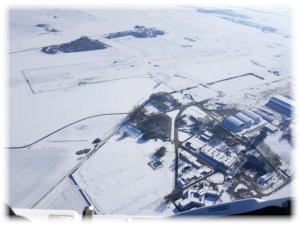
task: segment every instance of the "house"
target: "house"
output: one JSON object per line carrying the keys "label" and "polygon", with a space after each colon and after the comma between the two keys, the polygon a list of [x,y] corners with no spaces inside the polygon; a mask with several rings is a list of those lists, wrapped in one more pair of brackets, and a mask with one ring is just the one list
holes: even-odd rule
{"label": "house", "polygon": [[93,144],[97,144],[101,142],[101,139],[97,138],[91,143]]}

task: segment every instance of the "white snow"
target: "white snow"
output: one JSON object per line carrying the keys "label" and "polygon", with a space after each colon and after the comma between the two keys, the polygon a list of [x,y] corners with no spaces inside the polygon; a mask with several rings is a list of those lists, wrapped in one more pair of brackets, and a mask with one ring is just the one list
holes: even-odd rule
{"label": "white snow", "polygon": [[234,190],[234,192],[238,192],[242,190],[248,190],[248,187],[245,185],[241,183],[239,184],[238,184]]}
{"label": "white snow", "polygon": [[281,158],[282,159],[289,165],[291,164],[291,157],[293,153],[293,150],[291,145],[285,140],[279,140],[282,134],[281,132],[274,135],[268,135],[266,139],[264,139],[264,143],[268,145],[272,151],[279,155]]}
{"label": "white snow", "polygon": [[[118,135],[109,140],[102,148],[101,151],[98,152],[77,171],[75,172],[74,176],[80,187],[86,191],[93,200],[94,206],[102,212],[106,214],[116,214],[129,215],[136,214],[154,214],[161,213],[159,209],[150,212],[146,209],[148,205],[153,205],[155,201],[159,205],[159,201],[172,192],[174,183],[174,178],[173,163],[175,155],[173,145],[164,143],[160,141],[149,141],[141,143],[135,138],[126,138],[118,141]],[[155,149],[163,145],[167,147],[167,152],[163,163],[163,167],[157,170],[153,170],[148,164]]]}
{"label": "white snow", "polygon": [[[290,9],[263,9],[235,8],[234,11],[249,17],[246,21],[275,28],[275,33],[263,32],[260,28],[243,24],[222,18],[229,15],[199,13],[194,7],[176,7],[171,9],[140,9],[134,10],[112,9],[101,10],[92,9],[74,10],[60,9],[12,9],[9,14],[9,75],[7,84],[9,88],[9,146],[19,146],[28,144],[68,124],[86,117],[107,113],[126,113],[143,102],[153,93],[163,91],[169,92],[174,91],[173,96],[183,104],[212,98],[229,105],[237,104],[240,108],[263,107],[270,96],[277,94],[287,94],[291,85],[290,54],[291,49],[290,24]],[[176,210],[173,205],[164,203],[164,197],[172,192],[174,184],[174,145],[158,141],[143,141],[139,139],[140,132],[131,127],[127,126],[114,136],[77,170],[74,176],[82,189],[86,192],[99,212],[107,214],[140,214],[144,215],[173,214]],[[126,115],[88,119],[73,125],[26,149],[8,150],[9,163],[10,204],[16,207],[30,207],[78,163],[84,158],[74,153],[82,148],[92,148],[91,142],[96,138],[104,139]],[[77,189],[68,179],[65,179],[36,206],[42,208],[66,208],[80,211],[85,204]],[[51,55],[44,54],[39,50],[44,46],[66,43],[85,35],[103,42],[110,48],[101,50]],[[104,34],[132,29],[136,24],[161,29],[167,33],[156,38],[135,38],[131,36],[107,40]],[[285,141],[279,141],[279,133],[265,138],[265,142],[289,165],[293,147]],[[163,145],[167,145],[167,153],[161,169],[153,171],[148,164],[155,149]],[[59,32],[50,32],[35,25],[45,23]],[[208,178],[213,182],[222,183],[221,175],[216,174]],[[223,192],[218,202],[231,201],[227,192]],[[192,135],[179,130],[179,139],[183,141]],[[203,146],[203,142],[194,137],[189,141],[198,147]],[[247,76],[224,80],[247,73],[253,73],[263,78]],[[231,183],[218,184],[218,190],[226,191]],[[207,198],[205,206],[215,204],[216,198]],[[273,190],[280,182],[273,180],[274,186],[265,192]],[[122,139],[125,129],[129,133],[128,137]],[[174,120],[177,112],[168,113]],[[279,77],[268,71],[279,71]],[[282,192],[289,194],[289,185]],[[155,112],[154,108],[148,107],[149,112]],[[189,114],[199,114],[196,109]],[[278,196],[282,196],[278,190]]]}
{"label": "white snow", "polygon": [[[15,146],[28,144],[68,124],[83,118],[104,113],[109,113],[128,112],[132,109],[134,105],[148,97],[155,84],[152,80],[144,78],[135,78],[131,79],[122,80],[92,85],[86,85],[81,87],[60,92],[49,92],[41,94],[37,94],[33,95],[28,93],[27,87],[23,85],[18,87],[12,88],[10,95],[10,116],[9,120],[10,134],[10,146]],[[130,88],[133,83],[135,88]]]}
{"label": "white snow", "polygon": [[[9,171],[10,203],[13,207],[26,208],[32,207],[35,202],[37,201],[52,187],[76,165],[83,158],[75,155],[76,148],[71,148],[67,145],[60,143],[55,145],[41,144],[37,145],[33,148],[29,149],[23,149],[9,150]],[[77,147],[86,147],[86,144],[83,146],[79,143]]]}
{"label": "white snow", "polygon": [[113,116],[103,116],[83,121],[66,128],[28,148],[18,149],[8,149],[7,153],[9,157],[9,175],[10,197],[10,204],[15,207],[30,207],[62,178],[77,164],[86,156],[82,155],[76,155],[75,153],[79,150],[86,148],[90,148],[91,150],[95,147],[90,143],[96,138],[104,139],[124,117],[124,115]]}
{"label": "white snow", "polygon": [[208,177],[207,180],[210,182],[217,184],[222,184],[224,181],[224,176],[223,174],[219,172],[219,173],[214,174]]}
{"label": "white snow", "polygon": [[69,210],[73,210],[82,213],[84,210],[88,205],[88,204],[81,195],[78,189],[70,179],[66,179],[61,183],[52,191],[51,191],[49,195],[38,204],[36,208],[43,209],[52,209]]}

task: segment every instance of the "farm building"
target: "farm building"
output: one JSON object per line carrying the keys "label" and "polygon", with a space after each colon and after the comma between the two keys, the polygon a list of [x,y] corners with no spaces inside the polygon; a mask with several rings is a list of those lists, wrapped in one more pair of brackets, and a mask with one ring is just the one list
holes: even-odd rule
{"label": "farm building", "polygon": [[247,128],[251,127],[254,123],[254,120],[245,115],[241,113],[237,113],[235,116],[235,117],[244,123],[246,128]]}
{"label": "farm building", "polygon": [[258,124],[260,121],[260,116],[249,110],[245,110],[241,112],[243,114],[249,118],[251,118],[254,122],[254,124]]}
{"label": "farm building", "polygon": [[286,116],[290,117],[292,113],[293,105],[293,104],[292,100],[282,96],[275,96],[271,98],[266,105],[266,106],[279,113]]}
{"label": "farm building", "polygon": [[223,121],[223,126],[224,126],[228,129],[233,132],[238,132],[242,131],[245,127],[245,123],[244,123],[238,119],[232,116],[230,116]]}
{"label": "farm building", "polygon": [[265,120],[271,123],[272,122],[273,122],[275,118],[274,115],[268,114],[264,112],[263,112],[260,110],[254,110],[253,112],[256,114],[260,116]]}

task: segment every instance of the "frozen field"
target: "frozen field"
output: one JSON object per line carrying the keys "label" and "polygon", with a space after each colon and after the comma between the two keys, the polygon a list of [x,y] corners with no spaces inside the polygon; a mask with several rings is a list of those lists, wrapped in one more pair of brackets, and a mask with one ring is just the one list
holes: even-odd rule
{"label": "frozen field", "polygon": [[[278,13],[269,14],[264,11],[255,11],[248,9],[237,9],[238,13],[248,17],[242,18],[257,24],[261,23],[276,28],[276,32],[270,33],[221,18],[223,14],[197,12],[196,8],[182,8],[175,9],[151,10],[77,10],[50,9],[36,10],[12,10],[10,14],[10,75],[9,79],[10,91],[10,146],[23,145],[27,144],[67,123],[89,116],[102,113],[128,112],[142,99],[146,98],[153,92],[164,90],[173,91],[251,72],[263,76],[268,76],[264,82],[289,76],[289,27],[281,24],[288,24],[289,17],[279,17]],[[90,36],[108,44],[109,48],[101,50],[52,55],[43,54],[40,47],[69,42],[84,35]],[[132,29],[136,25],[143,25],[147,27],[156,27],[165,31],[165,35],[154,38],[141,39],[128,36],[109,40],[103,37],[107,33]],[[206,90],[190,90],[195,100],[205,99],[217,95],[216,91],[224,91],[235,84],[229,85],[220,83],[218,89]],[[46,24],[59,32],[47,32],[36,24]],[[280,77],[266,75],[270,69],[282,71]],[[256,80],[250,78],[254,83],[249,84],[250,87],[258,84]],[[62,120],[62,115],[68,115],[67,119]],[[154,76],[152,80],[143,77]],[[50,110],[52,116],[46,116]],[[229,18],[235,15],[224,15]]]}
{"label": "frozen field", "polygon": [[[131,78],[133,79],[120,80],[93,85],[87,85],[83,86],[78,89],[70,89],[60,92],[50,92],[34,95],[28,93],[29,91],[28,87],[24,85],[14,88],[10,96],[10,116],[9,120],[10,130],[10,146],[22,146],[30,143],[66,125],[78,120],[88,117],[105,113],[126,113],[130,111],[134,105],[142,102],[151,94],[156,82],[150,79],[142,78]],[[134,84],[134,89],[129,85]]]}
{"label": "frozen field", "polygon": [[17,207],[31,207],[43,195],[48,191],[74,167],[86,156],[82,155],[76,155],[75,153],[79,150],[86,148],[90,148],[91,150],[95,147],[92,143],[96,137],[97,138],[104,139],[114,130],[118,124],[124,117],[124,115],[116,115],[114,116],[105,116],[94,118],[80,122],[62,130],[30,147],[21,149],[8,149],[9,163],[9,176],[10,198],[11,204]]}
{"label": "frozen field", "polygon": [[[166,196],[172,192],[174,181],[174,162],[175,155],[173,145],[159,141],[151,141],[139,143],[137,138],[126,138],[120,140],[121,134],[114,137],[103,147],[101,151],[97,153],[76,172],[74,176],[80,187],[89,194],[97,211],[104,214],[138,215],[150,215],[163,213],[164,209],[160,207],[161,201]],[[165,144],[167,144],[167,152],[163,163],[164,167],[154,170],[148,165],[155,150]],[[154,210],[149,212],[148,207],[150,207]]]}
{"label": "frozen field", "polygon": [[[174,121],[179,110],[167,113],[172,119],[171,142],[163,142],[159,139],[146,141],[142,140],[140,131],[127,125],[116,133],[114,133],[129,112],[147,100],[151,94],[159,92],[170,92],[176,101],[184,105],[209,99],[230,105],[237,105],[241,108],[262,107],[273,94],[287,95],[290,90],[292,73],[290,69],[291,33],[290,9],[260,9],[240,8],[212,10],[198,7],[177,7],[173,8],[125,10],[119,9],[11,9],[9,15],[9,75],[7,81],[9,100],[9,139],[6,147],[15,147],[27,145],[55,131],[60,130],[45,139],[28,147],[19,149],[7,149],[9,160],[9,179],[10,203],[13,207],[24,208],[69,209],[81,212],[86,205],[93,204],[98,214],[117,215],[171,215],[178,212],[173,203],[167,203],[164,198],[174,190],[174,141]],[[47,54],[41,51],[42,47],[72,42],[82,36],[86,36],[110,46],[106,49],[56,54]],[[137,25],[162,30],[166,33],[155,37],[137,38],[129,35],[108,40],[106,34],[131,30]],[[265,141],[285,162],[290,163],[290,155],[285,153],[292,148],[286,141],[279,141],[279,135],[268,136]],[[207,178],[223,193],[219,202],[231,201],[231,196],[225,191],[231,186],[222,173],[217,173]],[[162,167],[154,170],[148,164],[153,158],[154,151],[163,146],[167,148]],[[91,143],[97,138],[101,139],[101,146],[89,157],[75,154],[79,150],[96,147]],[[204,113],[194,106],[183,112],[188,116],[203,117]],[[185,140],[193,135],[183,131],[179,132],[179,141]],[[162,112],[152,105],[147,104],[148,114]],[[200,146],[206,145],[194,136],[190,141]],[[207,198],[205,205],[214,205],[214,198]],[[61,130],[60,129],[79,120],[83,120]],[[125,130],[130,134],[127,138],[125,134]]]}
{"label": "frozen field", "polygon": [[22,71],[25,79],[26,79],[29,86],[33,93],[36,94],[51,91],[66,90],[64,89],[79,87],[85,85],[94,84],[124,79],[134,78],[136,77],[147,78],[147,66],[143,65],[143,62],[136,60],[127,60],[124,56],[124,58],[112,60],[92,62],[88,63],[66,65],[53,67],[39,68],[27,70]]}

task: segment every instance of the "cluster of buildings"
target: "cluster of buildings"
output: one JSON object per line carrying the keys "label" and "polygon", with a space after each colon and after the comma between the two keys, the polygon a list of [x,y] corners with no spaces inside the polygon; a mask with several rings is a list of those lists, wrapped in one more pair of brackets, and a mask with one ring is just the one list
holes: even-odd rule
{"label": "cluster of buildings", "polygon": [[200,168],[201,166],[202,165],[198,162],[196,157],[183,150],[179,151],[179,156],[187,161],[191,164],[196,168]]}
{"label": "cluster of buildings", "polygon": [[261,119],[261,117],[255,113],[249,110],[245,110],[243,111],[236,114],[237,115],[227,117],[223,122],[223,126],[227,128],[229,130],[233,132],[239,132],[246,128],[250,128],[252,126],[260,123]]}
{"label": "cluster of buildings", "polygon": [[212,172],[212,171],[209,167],[205,166],[204,166],[197,170],[193,169],[186,173],[181,175],[181,176],[178,180],[177,184],[180,188],[184,188],[187,185],[197,180],[202,178]]}
{"label": "cluster of buildings", "polygon": [[[240,132],[245,129],[252,127],[252,126],[260,123],[261,118],[271,123],[274,121],[275,117],[273,113],[268,112],[268,110],[256,110],[252,111],[248,110],[243,111],[238,113],[233,116],[227,117],[223,122],[223,126],[232,132]],[[271,97],[265,105],[267,108],[284,116],[291,117],[294,108],[294,104],[293,100],[283,96],[277,96]],[[272,126],[273,125],[269,125],[265,127],[269,132],[274,133],[276,132],[276,127]]]}
{"label": "cluster of buildings", "polygon": [[181,171],[180,178],[178,179],[177,184],[180,188],[184,188],[184,187],[192,182],[202,178],[206,176],[212,172],[212,169],[198,162],[196,157],[187,152],[183,150],[182,149],[179,153],[181,159],[183,159],[186,163],[183,164],[183,168]]}
{"label": "cluster of buildings", "polygon": [[205,186],[199,190],[192,189],[188,189],[183,192],[183,198],[178,200],[178,207],[181,211],[188,210],[195,207],[201,207],[205,205],[205,198],[210,196],[218,198],[220,197],[220,193],[218,191],[211,189],[213,188],[209,186]]}
{"label": "cluster of buildings", "polygon": [[206,142],[212,141],[211,140],[213,136],[213,133],[209,132],[210,131],[205,131],[204,133],[200,135],[200,139]]}
{"label": "cluster of buildings", "polygon": [[[262,118],[267,121],[271,123],[273,122],[275,118],[274,116],[267,112],[263,112],[263,110],[256,110],[252,112],[252,111],[248,110],[244,110],[244,111],[237,113],[236,115],[227,117],[223,122],[223,126],[227,128],[229,130],[233,132],[239,132],[256,124],[260,123],[260,119]],[[279,96],[277,96],[271,97],[267,103],[266,102],[266,107],[282,115],[289,117],[291,117],[293,109],[294,109],[294,102],[290,99],[286,97],[277,95]],[[276,132],[276,129],[273,127],[266,127],[272,132]]]}

